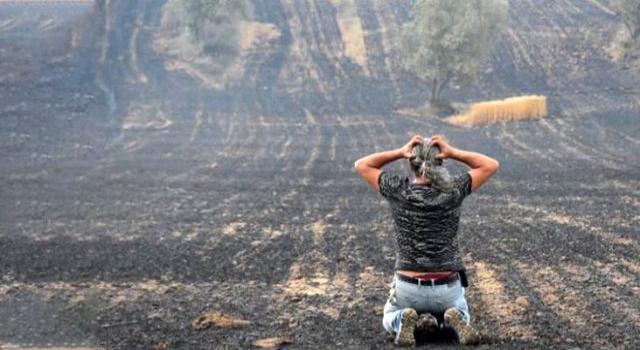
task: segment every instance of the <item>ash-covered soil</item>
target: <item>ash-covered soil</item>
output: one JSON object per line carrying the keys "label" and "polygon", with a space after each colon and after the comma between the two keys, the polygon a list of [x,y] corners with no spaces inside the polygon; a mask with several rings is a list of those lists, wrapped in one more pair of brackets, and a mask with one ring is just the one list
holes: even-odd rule
{"label": "ash-covered soil", "polygon": [[[366,45],[365,59],[357,62],[345,55],[335,8],[329,0],[255,1],[256,21],[275,26],[279,36],[241,54],[241,77],[222,88],[209,86],[195,68],[173,70],[163,54],[153,50],[163,1],[111,0],[104,9],[90,4],[0,4],[0,347],[82,347],[116,349],[251,349],[267,338],[282,337],[272,343],[285,349],[390,349],[379,315],[392,274],[394,255],[391,219],[382,198],[371,190],[352,171],[353,161],[366,153],[403,145],[411,134],[443,133],[455,146],[489,154],[502,162],[498,176],[465,202],[460,235],[472,285],[467,291],[474,322],[486,337],[478,349],[640,349],[640,258],[640,177],[639,72],[636,65],[610,62],[605,52],[617,29],[616,16],[600,1],[511,1],[511,26],[475,86],[448,91],[450,98],[464,103],[523,94],[547,94],[551,113],[542,120],[468,128],[453,127],[435,116],[410,114],[427,98],[429,88],[401,70],[392,40],[408,17],[410,4],[394,6],[385,1],[354,1]],[[234,327],[193,328],[192,322],[212,310],[244,321]],[[419,348],[456,348],[447,338],[419,344]],[[391,169],[407,171],[400,163]]]}

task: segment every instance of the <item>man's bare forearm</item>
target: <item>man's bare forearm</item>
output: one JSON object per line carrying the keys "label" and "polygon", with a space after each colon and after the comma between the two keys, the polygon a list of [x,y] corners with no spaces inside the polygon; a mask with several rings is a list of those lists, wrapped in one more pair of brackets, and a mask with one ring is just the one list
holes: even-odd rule
{"label": "man's bare forearm", "polygon": [[448,157],[461,162],[473,169],[488,168],[492,169],[498,167],[498,162],[494,159],[485,155],[480,153],[467,151],[455,148]]}
{"label": "man's bare forearm", "polygon": [[437,156],[442,159],[450,158],[461,162],[470,167],[469,174],[471,177],[471,192],[475,191],[497,172],[499,165],[498,161],[483,154],[457,149],[449,145],[441,135],[434,135],[431,139],[432,143],[441,148],[441,153]]}
{"label": "man's bare forearm", "polygon": [[360,167],[367,167],[379,169],[383,167],[387,164],[399,159],[404,158],[403,154],[402,149],[395,149],[397,150],[392,150],[375,153],[364,157],[356,161],[355,164],[356,170]]}

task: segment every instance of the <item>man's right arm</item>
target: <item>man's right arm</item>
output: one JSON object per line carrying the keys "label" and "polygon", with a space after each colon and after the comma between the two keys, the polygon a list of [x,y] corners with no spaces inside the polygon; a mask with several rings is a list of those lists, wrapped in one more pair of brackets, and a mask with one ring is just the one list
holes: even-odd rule
{"label": "man's right arm", "polygon": [[472,168],[469,172],[472,180],[471,187],[471,191],[474,192],[486,182],[490,178],[495,174],[499,167],[498,161],[483,154],[457,149],[449,145],[443,137],[439,135],[431,137],[431,142],[437,145],[441,150],[441,154],[437,157],[441,159],[450,158],[461,162]]}
{"label": "man's right arm", "polygon": [[471,188],[472,192],[474,192],[496,173],[499,167],[499,162],[492,158],[482,154],[458,149],[454,148],[449,158],[459,161],[468,165],[471,169],[469,173],[472,179]]}

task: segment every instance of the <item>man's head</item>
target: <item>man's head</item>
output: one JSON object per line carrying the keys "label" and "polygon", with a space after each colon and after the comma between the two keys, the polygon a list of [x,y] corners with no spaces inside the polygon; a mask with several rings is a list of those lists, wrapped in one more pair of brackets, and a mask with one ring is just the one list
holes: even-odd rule
{"label": "man's head", "polygon": [[409,160],[411,168],[416,177],[428,181],[430,186],[438,190],[446,192],[450,191],[452,187],[451,178],[446,168],[442,167],[443,161],[436,156],[440,153],[440,148],[436,145],[431,145],[430,138],[425,138],[422,144],[419,144],[414,147],[412,151],[413,155]]}

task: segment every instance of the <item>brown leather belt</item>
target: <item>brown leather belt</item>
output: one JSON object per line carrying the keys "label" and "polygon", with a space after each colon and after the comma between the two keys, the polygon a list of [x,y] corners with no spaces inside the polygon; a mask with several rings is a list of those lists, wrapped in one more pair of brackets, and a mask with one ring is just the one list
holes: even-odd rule
{"label": "brown leather belt", "polygon": [[396,273],[396,277],[401,281],[413,284],[422,286],[422,285],[426,286],[430,286],[445,285],[451,284],[460,280],[460,276],[459,273],[455,273],[448,277],[436,279],[425,279],[415,278],[400,274],[401,273]]}

